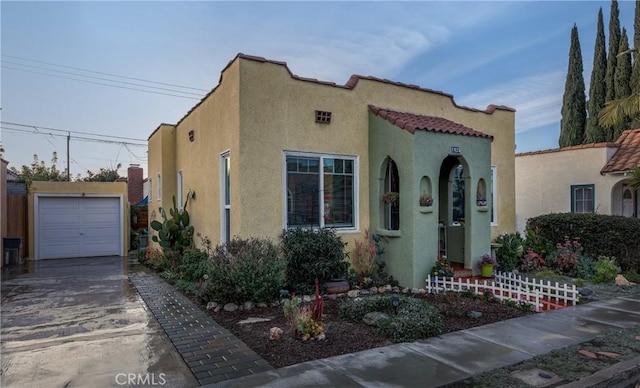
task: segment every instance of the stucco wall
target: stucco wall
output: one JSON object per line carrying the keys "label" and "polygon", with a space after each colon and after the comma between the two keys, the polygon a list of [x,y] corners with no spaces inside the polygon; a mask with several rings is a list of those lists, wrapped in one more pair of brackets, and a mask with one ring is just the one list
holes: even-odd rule
{"label": "stucco wall", "polygon": [[523,233],[528,218],[544,214],[567,212],[571,211],[571,185],[594,184],[595,212],[603,214],[612,214],[612,188],[624,178],[608,175],[601,175],[600,171],[607,161],[611,150],[607,147],[588,148],[519,154],[515,157],[516,181],[517,230]]}
{"label": "stucco wall", "polygon": [[121,196],[123,205],[122,209],[123,215],[122,235],[123,247],[121,253],[122,256],[126,256],[129,244],[129,225],[127,191],[127,186],[125,182],[45,182],[33,181],[30,187],[28,195],[29,228],[29,252],[32,259],[35,252],[35,243],[34,235],[35,223],[34,194],[50,194],[76,196],[80,196],[84,193],[94,195]]}

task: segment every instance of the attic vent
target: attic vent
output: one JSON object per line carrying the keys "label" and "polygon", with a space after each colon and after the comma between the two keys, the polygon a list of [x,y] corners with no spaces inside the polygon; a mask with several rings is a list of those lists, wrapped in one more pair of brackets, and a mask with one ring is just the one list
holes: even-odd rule
{"label": "attic vent", "polygon": [[190,130],[188,133],[189,140],[192,142],[193,142],[195,138],[195,134],[194,130]]}
{"label": "attic vent", "polygon": [[317,123],[330,124],[331,120],[332,113],[328,111],[322,111],[316,110],[315,113],[315,122]]}

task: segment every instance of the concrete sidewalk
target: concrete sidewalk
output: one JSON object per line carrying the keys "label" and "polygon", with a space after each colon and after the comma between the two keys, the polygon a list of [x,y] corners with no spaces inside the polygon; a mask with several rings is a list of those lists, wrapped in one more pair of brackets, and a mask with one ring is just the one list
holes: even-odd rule
{"label": "concrete sidewalk", "polygon": [[299,364],[232,380],[227,380],[207,387],[437,387],[461,381],[474,375],[513,364],[557,349],[587,341],[613,330],[640,325],[640,295],[635,295],[586,304],[509,320],[451,333],[417,342],[399,344]]}

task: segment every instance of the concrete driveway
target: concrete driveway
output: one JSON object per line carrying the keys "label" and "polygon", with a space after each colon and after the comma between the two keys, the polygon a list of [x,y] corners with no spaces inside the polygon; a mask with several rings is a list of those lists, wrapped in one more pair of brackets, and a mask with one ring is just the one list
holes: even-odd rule
{"label": "concrete driveway", "polygon": [[2,387],[90,387],[147,386],[194,387],[199,385],[197,381],[128,279],[128,274],[143,270],[135,266],[130,266],[128,258],[114,257],[63,259],[28,263],[19,269],[3,269],[1,289],[1,343]]}

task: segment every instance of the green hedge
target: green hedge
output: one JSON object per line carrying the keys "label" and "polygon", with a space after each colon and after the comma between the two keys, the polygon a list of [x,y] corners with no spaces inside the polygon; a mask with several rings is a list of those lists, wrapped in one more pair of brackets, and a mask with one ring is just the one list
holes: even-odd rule
{"label": "green hedge", "polygon": [[[549,253],[556,243],[564,241],[566,235],[570,238],[579,237],[585,254],[594,257],[604,256],[609,257],[614,257],[623,270],[640,269],[640,219],[627,217],[596,214],[555,213],[529,218],[526,227],[527,244],[529,248],[547,250],[543,253]],[[530,241],[536,241],[537,247],[529,245]],[[540,245],[541,240],[545,242],[546,248]]]}

